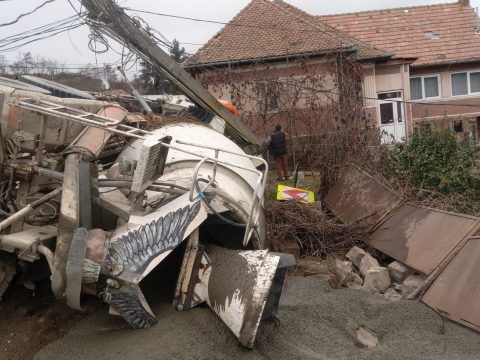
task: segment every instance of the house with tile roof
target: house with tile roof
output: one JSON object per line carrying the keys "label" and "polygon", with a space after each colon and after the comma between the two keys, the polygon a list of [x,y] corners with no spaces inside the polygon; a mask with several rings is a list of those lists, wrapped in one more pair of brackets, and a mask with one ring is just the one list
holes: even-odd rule
{"label": "house with tile roof", "polygon": [[[322,16],[314,16],[280,0],[253,0],[195,54],[186,67],[209,86],[209,75],[226,68],[233,72],[255,73],[256,79],[266,80],[294,75],[298,67],[292,59],[301,59],[310,63],[309,71],[320,73],[325,70],[326,59],[329,54],[346,54],[354,58],[362,67],[362,96],[364,113],[391,139],[402,141],[419,124],[447,127],[458,133],[460,138],[478,139],[480,124],[480,24],[476,13],[467,0],[450,3]],[[269,128],[262,129],[253,127],[259,135],[269,132]],[[225,79],[225,87],[230,86]]]}
{"label": "house with tile roof", "polygon": [[[470,5],[469,0],[460,0],[450,3],[360,12],[328,16],[319,16],[318,19],[358,39],[393,53],[393,59],[411,57],[416,59],[402,70],[408,73],[409,83],[403,84],[399,81],[395,84],[388,84],[389,90],[385,89],[385,82],[393,81],[384,73],[376,73],[376,88],[372,90],[371,95],[377,94],[379,99],[384,91],[398,90],[402,92],[402,98],[408,101],[404,107],[408,130],[419,124],[428,124],[438,127],[447,127],[456,132],[461,139],[466,137],[477,141],[480,127],[480,24],[477,13]],[[393,106],[379,101],[378,117],[381,124],[396,116]],[[392,67],[389,72],[394,73],[396,69]]]}

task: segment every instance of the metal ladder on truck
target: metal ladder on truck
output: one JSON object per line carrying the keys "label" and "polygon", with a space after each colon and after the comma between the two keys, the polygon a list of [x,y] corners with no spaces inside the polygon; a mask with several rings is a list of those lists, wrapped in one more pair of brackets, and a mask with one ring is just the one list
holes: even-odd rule
{"label": "metal ladder on truck", "polygon": [[[199,170],[203,164],[208,163],[213,164],[213,177],[206,186],[202,189],[202,193],[215,182],[216,167],[220,164],[256,173],[258,177],[252,198],[243,244],[247,245],[249,239],[256,226],[254,222],[258,207],[263,206],[259,198],[262,198],[265,190],[268,169],[268,165],[263,158],[235,152],[213,147],[208,147],[203,145],[178,141],[174,145],[167,142],[163,142],[159,140],[156,146],[179,151],[195,156],[199,157],[199,162],[194,171],[190,191],[190,200],[198,196],[195,186]],[[36,112],[47,116],[51,116],[88,126],[99,128],[115,134],[136,139],[146,140],[150,136],[156,135],[152,132],[123,124],[121,121],[78,109],[34,98],[20,98],[18,99],[13,99],[10,105],[16,107]],[[254,169],[245,167],[219,159],[219,154],[222,152],[248,158],[264,164],[267,170],[264,172]],[[138,183],[138,192],[144,190],[146,182],[153,179],[146,179],[147,167],[141,171],[135,171],[133,183]],[[181,145],[187,145],[190,147],[212,150],[216,154],[212,157],[203,155],[194,151],[181,147]],[[151,163],[153,159],[144,159],[146,163]]]}

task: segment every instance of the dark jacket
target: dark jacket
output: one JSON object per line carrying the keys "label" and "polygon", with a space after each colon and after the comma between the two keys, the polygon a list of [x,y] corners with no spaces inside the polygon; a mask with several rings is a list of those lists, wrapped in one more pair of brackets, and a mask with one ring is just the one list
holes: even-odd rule
{"label": "dark jacket", "polygon": [[281,130],[273,132],[270,136],[269,149],[271,155],[275,156],[279,156],[287,153],[287,146],[286,133]]}

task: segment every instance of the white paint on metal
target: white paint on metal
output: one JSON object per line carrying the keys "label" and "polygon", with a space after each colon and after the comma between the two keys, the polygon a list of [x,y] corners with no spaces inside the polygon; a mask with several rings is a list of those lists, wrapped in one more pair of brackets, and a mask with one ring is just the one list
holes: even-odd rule
{"label": "white paint on metal", "polygon": [[[195,147],[197,146],[181,145],[176,141],[193,142],[200,145],[208,146],[212,146],[238,153],[239,155],[229,154],[221,151],[217,159],[250,169],[252,171],[242,170],[232,166],[228,166],[234,171],[243,178],[254,188],[258,177],[254,172],[255,168],[251,160],[243,156],[243,150],[231,140],[214,130],[204,126],[196,124],[184,123],[170,124],[152,132],[160,137],[167,136],[171,136],[172,140],[171,144],[181,149],[198,154],[198,157],[178,150],[170,150],[167,159],[166,164],[185,161],[199,161],[203,157],[215,158],[215,151],[210,149]],[[135,141],[122,152],[121,156],[133,159],[138,158],[141,147],[142,141]]]}
{"label": "white paint on metal", "polygon": [[[231,196],[236,203],[241,204],[240,211],[246,214],[245,218],[246,228],[243,244],[247,245],[256,227],[260,226],[259,220],[262,214],[263,196],[266,183],[266,173],[268,169],[268,165],[263,159],[247,155],[233,142],[224,136],[213,130],[197,124],[183,123],[169,124],[154,131],[152,137],[158,139],[167,136],[173,137],[170,145],[166,145],[169,149],[164,174],[181,169],[177,174],[171,176],[171,178],[187,178],[188,169],[194,169],[190,180],[183,185],[190,188],[190,200],[198,197],[194,179],[200,178],[207,179],[210,183],[201,185],[203,191],[215,184],[223,191]],[[132,161],[139,160],[143,140],[137,140],[124,150],[118,158]],[[267,170],[263,173],[257,170],[253,161],[264,163]],[[237,195],[239,187],[246,191]],[[246,181],[248,186],[243,185]],[[162,179],[166,178],[165,174]]]}
{"label": "white paint on metal", "polygon": [[[195,287],[194,294],[194,299],[201,301],[205,301],[239,339],[240,342],[244,347],[252,348],[258,328],[280,258],[279,256],[271,254],[266,250],[261,250],[257,251],[240,251],[233,255],[232,252],[225,253],[226,256],[240,256],[246,260],[247,266],[245,267],[245,262],[237,262],[244,266],[240,269],[235,269],[241,278],[250,278],[254,283],[253,288],[242,288],[242,285],[248,283],[242,280],[238,282],[238,287],[231,296],[224,299],[224,303],[220,304],[216,303],[212,305],[212,299],[209,298],[209,290],[223,285],[212,283],[212,271],[220,272],[223,270],[215,263],[215,259],[209,259],[208,254],[203,256],[202,261],[198,276],[199,280]],[[228,281],[235,281],[235,279],[228,279]]]}

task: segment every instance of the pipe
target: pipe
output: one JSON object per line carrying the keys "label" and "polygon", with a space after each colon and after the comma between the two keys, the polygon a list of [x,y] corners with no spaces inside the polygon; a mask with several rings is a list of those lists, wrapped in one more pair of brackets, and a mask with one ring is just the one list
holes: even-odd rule
{"label": "pipe", "polygon": [[13,248],[18,249],[24,252],[31,248],[33,251],[33,253],[37,252],[45,256],[49,266],[51,272],[53,272],[54,262],[54,254],[49,248],[42,244],[37,244],[35,248],[36,242],[32,242],[18,238],[6,237],[0,236],[0,243]]}
{"label": "pipe", "polygon": [[4,230],[14,223],[33,211],[38,207],[47,201],[61,193],[62,189],[61,187],[56,189],[48,194],[37,200],[36,200],[12,215],[0,223],[0,232]]}
{"label": "pipe", "polygon": [[129,86],[134,96],[140,104],[144,110],[148,113],[153,113],[152,109],[150,107],[142,96],[129,81],[124,71],[121,67],[117,67],[118,71],[123,75],[125,81]]}
{"label": "pipe", "polygon": [[53,274],[54,266],[54,255],[52,251],[47,247],[45,245],[41,245],[41,244],[37,246],[36,251],[41,254],[44,255],[48,263],[50,269]]}
{"label": "pipe", "polygon": [[47,177],[51,179],[59,181],[63,181],[64,175],[63,177],[63,173],[48,169],[46,168],[38,167],[34,169],[39,175]]}

